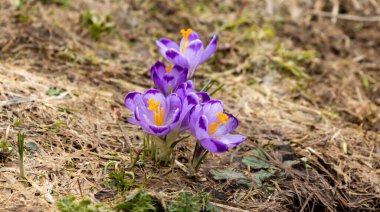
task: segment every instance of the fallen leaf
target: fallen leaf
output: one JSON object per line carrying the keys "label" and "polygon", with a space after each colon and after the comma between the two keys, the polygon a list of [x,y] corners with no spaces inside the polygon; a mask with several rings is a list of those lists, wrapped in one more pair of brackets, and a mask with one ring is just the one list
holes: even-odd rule
{"label": "fallen leaf", "polygon": [[216,169],[218,170],[211,170],[210,172],[212,175],[213,179],[218,180],[224,180],[235,181],[236,183],[249,186],[250,184],[249,180],[248,180],[244,174],[230,170]]}
{"label": "fallen leaf", "polygon": [[271,169],[267,170],[261,170],[257,172],[256,171],[253,175],[254,182],[256,186],[257,187],[261,187],[263,182],[268,179],[272,176],[274,175],[275,171]]}
{"label": "fallen leaf", "polygon": [[270,164],[265,161],[261,160],[254,156],[245,156],[242,161],[245,165],[249,166],[254,169],[263,169],[270,168],[271,166]]}

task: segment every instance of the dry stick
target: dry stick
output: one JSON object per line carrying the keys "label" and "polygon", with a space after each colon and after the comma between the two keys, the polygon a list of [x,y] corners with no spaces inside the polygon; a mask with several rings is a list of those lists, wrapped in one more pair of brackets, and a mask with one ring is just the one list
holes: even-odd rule
{"label": "dry stick", "polygon": [[337,0],[332,0],[333,6],[332,13],[331,11],[332,15],[331,21],[335,24],[337,21],[337,16],[339,13],[339,1]]}
{"label": "dry stick", "polygon": [[218,203],[213,202],[209,202],[212,204],[216,206],[224,209],[228,209],[230,211],[245,212],[250,212],[250,211],[234,207]]}
{"label": "dry stick", "polygon": [[83,199],[83,195],[81,185],[78,177],[77,180],[78,185],[80,192],[82,200]]}
{"label": "dry stick", "polygon": [[310,194],[303,205],[300,211],[301,212],[303,212],[305,209],[307,205],[307,204],[313,196],[314,195]]}
{"label": "dry stick", "polygon": [[[133,145],[131,141],[130,141],[126,135],[126,134],[121,125],[119,123],[118,127],[119,125],[120,131],[121,131],[124,138],[128,145],[131,150],[133,150]],[[137,153],[136,151],[135,153]]]}
{"label": "dry stick", "polygon": [[34,101],[39,102],[45,102],[55,100],[60,100],[64,98],[67,94],[70,94],[67,92],[63,92],[65,93],[61,93],[59,96],[55,97],[51,97],[42,99],[37,98],[39,97],[35,95],[32,95],[28,97],[20,97],[7,100],[1,101],[0,102],[0,107],[5,106],[9,106],[19,104],[34,102]]}
{"label": "dry stick", "polygon": [[[368,17],[360,16],[345,14],[337,14],[336,17],[337,19],[353,21],[371,22],[380,22],[380,16],[370,16]],[[312,12],[312,15],[316,15],[324,17],[333,17],[333,14],[332,14],[328,12],[319,11],[317,12]]]}

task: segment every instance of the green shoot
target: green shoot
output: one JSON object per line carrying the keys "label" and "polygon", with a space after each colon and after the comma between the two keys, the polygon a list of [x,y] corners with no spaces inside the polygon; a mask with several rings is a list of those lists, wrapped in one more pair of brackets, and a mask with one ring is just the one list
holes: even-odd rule
{"label": "green shoot", "polygon": [[[141,185],[134,182],[135,178],[135,176],[133,172],[117,171],[112,171],[110,172],[109,173],[109,180],[105,181],[104,184],[109,187],[113,187],[117,189],[118,191],[123,193],[124,192],[129,190],[130,188],[135,187],[141,187]],[[130,178],[128,179],[125,178]]]}
{"label": "green shoot", "polygon": [[200,91],[202,92],[203,91],[207,92],[208,89],[212,87],[213,80],[210,79],[210,81],[209,79]]}
{"label": "green shoot", "polygon": [[86,29],[84,33],[86,34],[90,34],[90,36],[94,39],[99,39],[100,35],[106,33],[110,33],[112,32],[114,28],[114,24],[111,20],[110,16],[101,17],[95,14],[88,10],[86,10],[82,13],[81,18],[81,25]]}
{"label": "green shoot", "polygon": [[24,166],[24,140],[25,136],[23,132],[19,132],[18,135],[18,146],[19,162],[20,174],[23,179],[26,179],[25,175]]}
{"label": "green shoot", "polygon": [[214,91],[213,91],[208,95],[211,96],[218,92],[219,91],[224,87],[224,84],[219,85]]}
{"label": "green shoot", "polygon": [[9,136],[10,126],[8,126],[6,130],[5,136],[0,141],[0,156],[1,158],[4,157],[8,156],[12,151],[12,148],[7,142]]}

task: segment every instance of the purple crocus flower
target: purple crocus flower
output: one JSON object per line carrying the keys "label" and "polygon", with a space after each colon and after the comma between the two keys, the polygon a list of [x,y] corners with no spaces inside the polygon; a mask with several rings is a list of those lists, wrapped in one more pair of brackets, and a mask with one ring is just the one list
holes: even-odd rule
{"label": "purple crocus flower", "polygon": [[195,91],[193,83],[191,80],[189,80],[178,86],[178,87],[175,91],[175,93],[177,93],[180,99],[183,100],[187,93],[195,92],[196,94],[198,97],[199,103],[204,103],[210,100],[210,97],[207,92],[196,92]]}
{"label": "purple crocus flower", "polygon": [[210,100],[210,98],[207,92],[195,92],[193,84],[191,80],[189,80],[179,86],[175,92],[175,94],[176,92],[181,100],[182,104],[181,119],[180,117],[181,123],[181,130],[182,132],[188,129],[189,127],[189,113],[191,109],[195,106],[199,104],[204,103]]}
{"label": "purple crocus flower", "polygon": [[172,68],[168,67],[164,67],[166,66],[162,63],[163,62],[157,61],[151,68],[150,72],[151,78],[154,83],[156,88],[160,90],[165,96],[167,96],[171,93],[176,90],[178,86],[185,82],[187,77],[187,68],[184,68],[178,65],[174,65]]}
{"label": "purple crocus flower", "polygon": [[188,68],[189,72],[187,77],[189,80],[192,76],[197,66],[204,62],[207,59],[216,51],[217,43],[217,38],[215,34],[208,45],[204,50],[202,41],[199,38],[197,33],[191,29],[183,30],[182,28],[181,33],[183,37],[179,45],[167,38],[162,38],[156,41],[156,44],[159,50],[163,57],[173,64],[176,64]]}
{"label": "purple crocus flower", "polygon": [[129,92],[125,98],[124,102],[126,106],[133,114],[128,120],[130,123],[135,124],[141,126],[145,133],[160,136],[168,135],[167,134],[174,129],[178,128],[182,105],[181,101],[177,94],[171,94],[166,97],[159,91],[154,89],[148,89],[144,94],[137,92]]}
{"label": "purple crocus flower", "polygon": [[232,131],[236,129],[238,125],[238,121],[235,117],[230,114],[223,112],[223,106],[221,101],[217,100],[211,100],[203,104],[195,106],[190,113],[189,123],[189,127],[191,132],[197,139],[199,143],[202,147],[210,152],[215,153],[221,153],[226,151],[230,148],[235,147],[246,139],[244,136],[238,135],[228,134]]}

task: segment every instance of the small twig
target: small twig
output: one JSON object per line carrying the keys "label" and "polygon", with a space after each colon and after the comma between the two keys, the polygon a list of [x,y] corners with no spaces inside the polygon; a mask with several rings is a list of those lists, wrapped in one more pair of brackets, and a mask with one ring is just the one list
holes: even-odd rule
{"label": "small twig", "polygon": [[114,156],[103,155],[93,152],[87,152],[92,155],[97,156],[100,158],[110,160],[117,160],[119,161],[124,159],[122,157]]}
{"label": "small twig", "polygon": [[121,125],[119,123],[118,127],[119,125],[120,131],[121,131],[123,136],[129,147],[129,148],[133,150],[133,145],[131,141],[130,141],[126,135],[126,134],[123,129]]}
{"label": "small twig", "polygon": [[302,211],[300,212],[304,211],[307,205],[307,204],[313,196],[314,195],[310,194],[303,205],[300,211]]}
{"label": "small twig", "polygon": [[[360,16],[345,14],[337,14],[336,17],[338,19],[352,21],[372,22],[380,22],[380,16],[367,16],[369,17]],[[333,17],[333,14],[332,14],[328,12],[318,11],[316,12],[312,12],[313,15],[316,15],[324,17]]]}
{"label": "small twig", "polygon": [[331,20],[334,24],[337,22],[337,17],[339,13],[339,1],[337,0],[332,0],[333,6]]}
{"label": "small twig", "polygon": [[77,180],[78,185],[80,192],[82,200],[83,199],[83,195],[81,185],[78,177]]}
{"label": "small twig", "polygon": [[141,148],[141,149],[137,151],[137,154],[135,160],[133,160],[133,162],[129,168],[127,169],[132,169],[136,164],[139,159],[141,153],[143,152],[144,148]]}
{"label": "small twig", "polygon": [[188,172],[186,166],[177,160],[174,161],[177,166],[183,171],[186,173]]}
{"label": "small twig", "polygon": [[9,106],[19,104],[32,102],[37,100],[38,98],[37,96],[33,96],[33,95],[29,97],[22,97],[10,99],[8,100],[0,101],[0,107],[7,106]]}
{"label": "small twig", "polygon": [[234,207],[218,203],[213,202],[209,202],[212,204],[218,207],[229,210],[230,211],[245,212],[250,212],[250,211]]}

